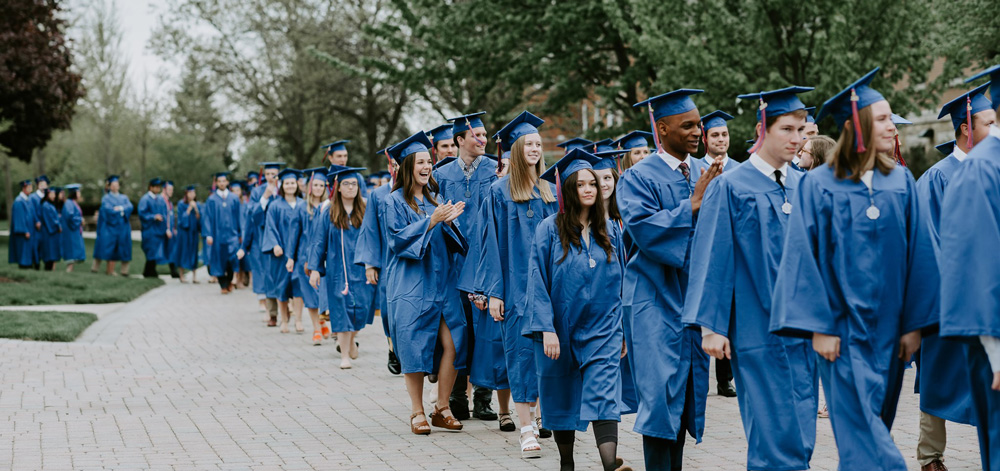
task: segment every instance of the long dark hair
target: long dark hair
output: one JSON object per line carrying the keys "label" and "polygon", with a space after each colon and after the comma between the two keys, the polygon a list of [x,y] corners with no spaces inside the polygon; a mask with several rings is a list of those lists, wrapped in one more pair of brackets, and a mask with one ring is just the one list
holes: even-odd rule
{"label": "long dark hair", "polygon": [[[404,199],[407,203],[415,212],[419,212],[418,207],[412,195],[412,188],[416,183],[413,175],[413,171],[415,167],[416,152],[404,158],[403,162],[396,174],[396,178],[393,183],[392,192],[402,188]],[[438,184],[431,173],[427,184],[423,187],[422,192],[425,200],[430,202],[434,206],[438,205],[432,194],[437,194],[439,189]]]}
{"label": "long dark hair", "polygon": [[617,204],[617,193],[619,178],[618,170],[613,168],[611,170],[614,182],[614,190],[608,198],[608,204],[607,217],[612,220],[618,222],[622,220]]}
{"label": "long dark hair", "polygon": [[361,186],[359,181],[359,190],[358,195],[354,198],[352,213],[348,215],[344,206],[342,195],[339,188],[335,188],[333,200],[331,200],[329,213],[330,217],[330,222],[336,227],[340,229],[348,229],[349,224],[360,229],[366,209],[366,204],[364,200],[361,196]]}
{"label": "long dark hair", "polygon": [[569,176],[562,184],[564,212],[557,214],[555,221],[564,254],[558,263],[562,263],[567,256],[571,246],[582,248],[581,236],[583,228],[580,222],[579,214],[583,209],[577,188],[578,175],[584,171],[588,172],[594,177],[597,195],[595,202],[588,211],[588,218],[592,236],[592,241],[597,243],[605,251],[609,264],[613,259],[613,250],[607,231],[607,220],[603,206],[603,200],[599,183],[595,172],[590,169],[583,169]]}

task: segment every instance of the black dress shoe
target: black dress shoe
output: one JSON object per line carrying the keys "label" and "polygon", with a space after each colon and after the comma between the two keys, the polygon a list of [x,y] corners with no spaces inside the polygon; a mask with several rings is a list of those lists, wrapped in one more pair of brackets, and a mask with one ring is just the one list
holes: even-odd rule
{"label": "black dress shoe", "polygon": [[490,403],[483,401],[475,401],[472,415],[474,419],[482,420],[486,421],[497,420],[498,418],[497,414],[490,408]]}
{"label": "black dress shoe", "polygon": [[427,377],[429,383],[433,384],[437,383],[438,379],[438,375],[436,374],[428,374]]}
{"label": "black dress shoe", "polygon": [[401,365],[399,359],[393,351],[389,351],[388,356],[387,369],[388,367],[389,372],[395,375],[399,375],[401,372]]}
{"label": "black dress shoe", "polygon": [[719,383],[717,391],[719,395],[725,397],[737,397],[737,392],[730,381],[725,383]]}
{"label": "black dress shoe", "polygon": [[470,417],[470,412],[468,406],[468,397],[461,397],[453,396],[449,398],[449,406],[454,416],[461,421],[468,420]]}

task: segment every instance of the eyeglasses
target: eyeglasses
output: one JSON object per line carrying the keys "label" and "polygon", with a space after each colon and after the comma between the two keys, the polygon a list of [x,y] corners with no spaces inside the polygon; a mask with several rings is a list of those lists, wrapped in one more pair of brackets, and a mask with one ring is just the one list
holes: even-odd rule
{"label": "eyeglasses", "polygon": [[347,181],[339,184],[342,187],[357,187],[358,185],[359,184],[355,181]]}
{"label": "eyeglasses", "polygon": [[811,152],[807,151],[804,149],[800,149],[797,153],[797,155],[801,157],[803,153],[808,154],[811,156],[813,155]]}

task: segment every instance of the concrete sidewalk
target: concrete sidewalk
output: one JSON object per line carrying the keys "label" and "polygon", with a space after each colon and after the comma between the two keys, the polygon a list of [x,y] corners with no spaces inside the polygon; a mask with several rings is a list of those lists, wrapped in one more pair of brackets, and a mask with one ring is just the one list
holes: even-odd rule
{"label": "concrete sidewalk", "polygon": [[[254,296],[246,289],[223,297],[215,284],[183,285],[173,281],[102,317],[74,343],[68,344],[0,340],[0,441],[0,469],[217,469],[304,470],[308,469],[429,470],[558,469],[557,451],[551,439],[541,439],[544,458],[528,461],[520,459],[517,433],[499,433],[496,422],[467,421],[463,432],[450,433],[435,429],[430,436],[414,436],[408,431],[409,403],[401,376],[393,376],[385,369],[386,346],[379,324],[360,333],[361,355],[351,370],[339,370],[334,341],[314,348],[308,335],[280,334],[276,328],[266,328]],[[701,445],[689,440],[685,453],[685,470],[744,470],[746,446],[736,400],[711,395],[708,399],[707,433]],[[953,471],[979,469],[977,440],[972,427],[949,424],[947,463]],[[919,470],[914,456],[918,430],[917,396],[906,392],[901,399],[894,435],[912,470]],[[836,451],[828,421],[820,418],[812,470],[836,470]],[[619,454],[637,469],[642,469],[641,437],[631,431],[632,419],[629,415],[621,425]],[[592,433],[580,433],[575,459],[579,470],[599,470]],[[912,391],[913,373],[909,370],[904,391]]]}

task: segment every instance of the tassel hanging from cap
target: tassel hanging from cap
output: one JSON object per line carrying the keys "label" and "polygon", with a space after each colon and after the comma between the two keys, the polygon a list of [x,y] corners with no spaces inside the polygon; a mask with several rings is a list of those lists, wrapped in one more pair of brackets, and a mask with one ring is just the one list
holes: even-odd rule
{"label": "tassel hanging from cap", "polygon": [[766,130],[766,110],[767,104],[761,96],[760,100],[759,109],[761,117],[759,122],[760,126],[760,132],[755,142],[748,152],[752,154],[756,152],[760,149],[765,138]]}
{"label": "tassel hanging from cap", "polygon": [[973,147],[972,126],[972,114],[971,96],[967,95],[966,97],[967,101],[966,107],[967,115],[966,117],[967,131],[968,136],[967,141],[967,148],[970,149]]}
{"label": "tassel hanging from cap", "polygon": [[256,186],[260,186],[265,179],[264,174],[264,167],[260,165],[259,169],[258,180],[257,178]]}
{"label": "tassel hanging from cap", "polygon": [[346,259],[345,253],[343,228],[340,228],[340,234],[341,256],[343,268],[345,282],[345,286],[341,294],[345,295],[349,294],[349,285],[347,268]]}
{"label": "tassel hanging from cap", "polygon": [[396,181],[396,173],[393,166],[393,161],[388,151],[388,147],[384,152],[387,159],[387,168],[390,174],[392,181]]}
{"label": "tassel hanging from cap", "polygon": [[656,131],[656,122],[655,122],[653,109],[651,103],[647,103],[651,126],[651,130],[653,135],[657,153],[662,153],[663,151],[659,137]]}
{"label": "tassel hanging from cap", "polygon": [[893,138],[895,138],[894,157],[897,163],[904,167],[908,166],[907,165],[901,154],[901,145],[899,140],[899,136],[898,131]]}
{"label": "tassel hanging from cap", "polygon": [[858,109],[858,104],[859,98],[854,88],[851,88],[851,101],[852,117],[855,137],[856,145],[856,152],[861,153],[866,151],[863,134],[861,128],[860,119]]}
{"label": "tassel hanging from cap", "polygon": [[562,214],[564,213],[564,205],[563,198],[561,177],[560,172],[558,168],[556,168],[556,184],[557,198],[559,209],[559,213]]}

